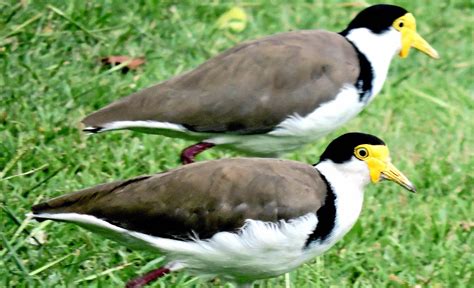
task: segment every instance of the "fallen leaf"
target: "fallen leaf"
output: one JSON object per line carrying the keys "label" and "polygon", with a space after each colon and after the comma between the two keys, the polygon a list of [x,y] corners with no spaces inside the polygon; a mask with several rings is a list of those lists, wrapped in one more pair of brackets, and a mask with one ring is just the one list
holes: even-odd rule
{"label": "fallen leaf", "polygon": [[101,62],[105,65],[115,66],[123,64],[125,65],[122,69],[122,73],[126,73],[130,70],[136,70],[137,68],[145,63],[145,59],[142,57],[134,58],[127,56],[109,56],[101,58]]}
{"label": "fallen leaf", "polygon": [[220,16],[216,23],[218,28],[221,29],[229,29],[235,32],[239,32],[243,31],[246,27],[248,19],[247,15],[243,9],[239,7],[234,7],[229,10]]}
{"label": "fallen leaf", "polygon": [[461,221],[460,224],[461,228],[465,231],[470,231],[473,227],[474,229],[474,222],[466,221]]}

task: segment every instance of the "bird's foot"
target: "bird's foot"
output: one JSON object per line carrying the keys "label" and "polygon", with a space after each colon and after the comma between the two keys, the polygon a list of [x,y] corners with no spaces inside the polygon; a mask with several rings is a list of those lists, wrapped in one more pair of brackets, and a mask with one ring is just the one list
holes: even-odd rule
{"label": "bird's foot", "polygon": [[168,268],[162,267],[159,268],[151,271],[144,275],[131,280],[127,283],[125,287],[128,288],[138,288],[142,287],[155,280],[171,272],[172,271]]}
{"label": "bird's foot", "polygon": [[205,142],[201,142],[196,144],[195,144],[188,147],[183,150],[181,154],[181,161],[183,165],[193,163],[196,155],[216,145],[214,144]]}

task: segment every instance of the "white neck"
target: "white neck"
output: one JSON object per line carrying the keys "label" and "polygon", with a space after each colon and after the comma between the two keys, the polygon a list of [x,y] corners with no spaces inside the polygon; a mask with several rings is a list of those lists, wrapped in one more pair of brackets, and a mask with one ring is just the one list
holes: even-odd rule
{"label": "white neck", "polygon": [[359,51],[365,55],[372,66],[373,70],[374,78],[372,82],[372,97],[379,93],[386,78],[391,60],[401,49],[401,33],[391,27],[389,30],[380,34],[376,34],[365,28],[358,28],[350,30],[348,34],[345,37],[353,43],[359,50]]}
{"label": "white neck", "polygon": [[[337,197],[345,195],[339,195],[339,193],[347,194],[350,191],[355,191],[362,192],[366,185],[370,183],[370,173],[367,164],[363,161],[359,160],[353,156],[351,160],[341,164],[332,162],[331,160],[325,160],[319,163],[315,166],[326,178],[329,183],[333,186],[334,192]],[[340,187],[344,187],[348,189],[339,190]]]}
{"label": "white neck", "polygon": [[331,185],[333,193],[336,195],[335,203],[337,211],[336,216],[335,227],[326,244],[327,249],[340,239],[350,230],[357,220],[360,214],[362,208],[364,192],[364,188],[370,181],[369,169],[366,163],[353,157],[351,161],[342,164],[338,164],[328,160],[322,161],[315,166]]}

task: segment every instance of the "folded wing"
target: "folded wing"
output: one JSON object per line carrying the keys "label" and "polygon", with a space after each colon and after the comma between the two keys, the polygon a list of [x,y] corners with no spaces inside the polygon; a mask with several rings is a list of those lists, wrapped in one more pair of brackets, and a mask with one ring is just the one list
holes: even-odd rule
{"label": "folded wing", "polygon": [[122,228],[154,236],[180,239],[196,233],[202,240],[222,231],[236,231],[243,226],[246,219],[250,219],[275,222],[297,218],[311,212],[315,212],[323,205],[327,190],[325,184],[318,171],[311,166],[296,162],[285,160],[249,158],[245,159],[226,159],[192,164],[164,173],[105,184],[65,195],[37,205],[33,207],[34,215],[49,214],[74,213],[90,215]]}

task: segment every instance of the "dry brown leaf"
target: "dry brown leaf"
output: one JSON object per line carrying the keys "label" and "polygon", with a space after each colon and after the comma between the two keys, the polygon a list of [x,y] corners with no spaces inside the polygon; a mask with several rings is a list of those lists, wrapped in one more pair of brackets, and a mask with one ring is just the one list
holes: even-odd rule
{"label": "dry brown leaf", "polygon": [[473,227],[474,229],[474,222],[468,221],[461,221],[460,224],[461,228],[465,231],[470,231]]}
{"label": "dry brown leaf", "polygon": [[130,70],[136,70],[137,68],[145,63],[145,59],[142,57],[134,58],[127,56],[109,56],[101,58],[101,62],[105,65],[116,66],[116,65],[120,65],[124,63],[128,63],[122,69],[122,73],[126,73]]}

